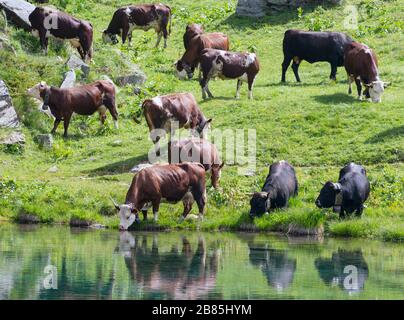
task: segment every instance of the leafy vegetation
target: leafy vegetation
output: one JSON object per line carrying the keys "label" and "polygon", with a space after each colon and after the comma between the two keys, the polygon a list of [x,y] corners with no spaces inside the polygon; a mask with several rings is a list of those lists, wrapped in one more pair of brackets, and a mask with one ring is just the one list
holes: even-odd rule
{"label": "leafy vegetation", "polygon": [[[70,127],[70,139],[63,139],[61,130],[56,135],[53,150],[40,149],[33,139],[39,133],[50,132],[52,120],[37,110],[39,105],[25,95],[26,89],[42,80],[52,85],[59,85],[66,69],[63,63],[73,51],[69,45],[50,40],[49,56],[43,56],[37,39],[24,31],[8,26],[7,35],[16,52],[0,51],[0,78],[6,80],[22,123],[27,142],[21,152],[0,152],[0,215],[12,219],[23,213],[37,215],[42,222],[68,222],[72,218],[87,218],[117,228],[118,220],[109,199],[110,194],[119,201],[123,200],[132,177],[129,171],[134,165],[146,160],[148,152],[152,146],[144,120],[139,125],[133,121],[133,117],[140,119],[140,105],[144,98],[175,92],[193,92],[206,116],[214,118],[213,127],[223,129],[255,129],[257,134],[257,169],[254,176],[239,176],[237,164],[226,166],[222,175],[220,192],[209,188],[207,214],[203,222],[188,221],[177,223],[183,206],[162,205],[158,226],[144,222],[135,228],[177,228],[219,230],[243,229],[285,231],[292,224],[313,229],[324,224],[325,231],[332,235],[381,238],[387,240],[403,240],[404,228],[404,134],[402,120],[404,116],[403,67],[403,12],[396,9],[403,5],[403,0],[380,1],[372,0],[346,1],[358,7],[358,29],[344,29],[345,12],[339,8],[307,8],[269,15],[261,19],[240,18],[234,15],[236,0],[192,2],[184,0],[166,1],[173,9],[172,33],[166,50],[154,48],[155,32],[134,31],[133,47],[104,45],[100,35],[109,22],[114,9],[126,3],[116,0],[85,1],[73,0],[51,0],[50,3],[78,17],[91,21],[95,29],[95,57],[88,79],[78,78],[85,83],[107,76],[113,79],[125,73],[131,64],[138,64],[148,76],[146,83],[136,95],[132,86],[119,88],[118,98],[120,129],[114,130],[110,116],[105,127],[100,128],[98,117],[74,117]],[[379,105],[361,101],[349,95],[344,70],[340,67],[336,82],[328,81],[329,65],[324,63],[310,65],[304,61],[301,68],[302,84],[296,84],[291,69],[287,74],[287,84],[280,84],[283,33],[290,28],[321,30],[340,30],[375,49],[378,55],[382,80],[392,82]],[[211,89],[216,99],[202,102],[198,81],[180,81],[175,76],[172,65],[183,53],[182,37],[186,24],[191,22],[202,23],[207,31],[221,31],[229,34],[232,50],[257,52],[262,67],[254,89],[255,101],[247,101],[246,86],[242,88],[240,100],[234,100],[236,81],[212,81]],[[323,182],[337,179],[339,168],[351,160],[367,166],[372,190],[362,219],[352,218],[341,222],[335,214],[315,209],[314,202]],[[285,158],[296,167],[300,186],[299,197],[292,200],[290,208],[255,220],[253,226],[248,217],[249,193],[260,189],[271,163]],[[48,172],[56,165],[56,172]]]}

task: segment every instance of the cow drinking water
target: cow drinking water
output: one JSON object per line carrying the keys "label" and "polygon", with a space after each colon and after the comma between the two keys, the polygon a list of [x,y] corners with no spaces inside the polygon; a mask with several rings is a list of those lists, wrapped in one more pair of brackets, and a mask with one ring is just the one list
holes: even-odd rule
{"label": "cow drinking water", "polygon": [[115,86],[110,80],[101,80],[90,84],[69,88],[60,89],[52,86],[48,86],[44,81],[27,90],[27,94],[43,102],[43,110],[49,107],[52,114],[55,118],[54,126],[51,133],[54,134],[60,122],[64,120],[64,137],[67,137],[68,129],[71,118],[74,112],[80,115],[91,115],[98,111],[100,116],[101,123],[104,124],[106,117],[106,112],[108,109],[114,120],[116,129],[118,126],[118,113],[115,104]]}
{"label": "cow drinking water", "polygon": [[209,89],[209,81],[213,78],[218,77],[222,79],[237,79],[237,83],[236,98],[239,98],[239,92],[243,82],[248,82],[248,95],[249,99],[253,99],[253,85],[260,68],[257,56],[253,53],[245,53],[231,52],[213,49],[203,49],[200,60],[200,66],[202,73],[202,79],[199,81],[202,89],[202,95],[203,99],[207,99],[207,94],[211,99],[213,96]]}
{"label": "cow drinking water", "polygon": [[39,37],[41,46],[47,55],[48,45],[48,38],[53,37],[59,39],[66,39],[70,41],[73,47],[76,47],[81,57],[84,61],[91,61],[93,53],[92,45],[93,39],[93,27],[89,22],[75,18],[63,12],[48,8],[36,7],[33,12],[29,16],[29,20],[31,24],[33,34]]}
{"label": "cow drinking water", "polygon": [[[155,47],[159,46],[162,37],[164,37],[164,48],[167,48],[167,40],[168,36],[171,32],[171,10],[169,6],[162,4],[144,4],[140,5],[134,5],[122,7],[115,11],[107,29],[103,33],[102,38],[105,44],[106,43],[118,44],[117,35],[121,35],[122,43],[125,43],[128,37],[129,44],[131,44],[133,30],[140,29],[146,31],[153,28],[157,34],[157,41]],[[169,25],[169,29],[167,30],[168,25]]]}
{"label": "cow drinking water", "polygon": [[121,205],[114,203],[115,207],[119,213],[120,221],[119,230],[127,230],[135,221],[139,222],[139,212],[142,211],[145,220],[147,217],[147,209],[152,206],[155,222],[157,221],[160,204],[163,200],[169,203],[175,203],[182,201],[184,206],[184,210],[181,219],[185,219],[192,208],[193,202],[197,203],[199,211],[199,218],[203,217],[207,199],[206,192],[205,169],[200,163],[183,163],[181,164],[155,165],[141,170],[133,179],[130,187],[127,193],[125,203]]}
{"label": "cow drinking water", "polygon": [[250,217],[254,218],[255,216],[264,214],[273,209],[287,207],[288,205],[289,198],[298,195],[298,183],[294,168],[286,161],[282,160],[271,165],[267,178],[261,192],[256,192],[254,193],[250,202],[251,208],[250,213]]}
{"label": "cow drinking water", "polygon": [[319,195],[315,203],[319,208],[323,208],[340,207],[340,218],[345,218],[345,212],[350,213],[355,212],[357,216],[361,217],[364,207],[364,202],[368,199],[370,192],[370,185],[366,174],[366,170],[361,166],[351,163],[350,164],[341,169],[338,182],[334,183],[330,181],[326,182],[321,190]]}

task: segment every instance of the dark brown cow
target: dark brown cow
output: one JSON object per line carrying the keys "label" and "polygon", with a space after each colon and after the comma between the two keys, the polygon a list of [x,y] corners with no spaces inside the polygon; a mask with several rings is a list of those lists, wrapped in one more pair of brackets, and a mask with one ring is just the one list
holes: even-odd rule
{"label": "dark brown cow", "polygon": [[202,93],[203,100],[207,98],[206,94],[208,94],[210,98],[213,98],[208,86],[210,79],[217,77],[224,79],[237,79],[237,83],[236,98],[239,99],[239,91],[243,82],[248,82],[248,95],[249,99],[253,99],[252,89],[253,89],[254,82],[259,71],[259,63],[258,59],[254,53],[247,53],[227,52],[222,50],[210,49],[204,49],[200,59],[200,66],[203,76],[200,82]]}
{"label": "dark brown cow", "polygon": [[193,138],[191,139],[187,139],[169,142],[168,159],[169,163],[198,162],[202,164],[207,172],[210,172],[212,185],[216,190],[219,184],[218,184],[221,174],[221,170],[224,166],[224,162],[220,162],[219,154],[215,145],[204,139]]}
{"label": "dark brown cow", "polygon": [[108,109],[114,120],[116,129],[118,126],[118,113],[115,104],[115,86],[111,81],[105,80],[101,80],[93,83],[81,86],[61,89],[48,86],[44,81],[29,89],[27,93],[37,99],[43,101],[45,110],[49,107],[52,114],[55,118],[54,126],[51,133],[54,134],[60,122],[64,120],[64,137],[67,137],[68,128],[73,112],[82,115],[91,115],[98,111],[100,115],[101,124],[104,124],[106,117],[106,110]]}
{"label": "dark brown cow", "polygon": [[[186,43],[186,50],[181,59],[177,61],[175,65],[177,71],[177,75],[179,79],[184,79],[188,76],[188,79],[192,79],[194,72],[200,61],[200,56],[203,50],[207,48],[211,48],[225,50],[229,50],[229,40],[226,34],[220,33],[198,33],[198,27],[194,26],[187,30],[184,36],[184,46]],[[185,43],[185,38],[187,38],[189,42]],[[192,33],[195,35],[191,38]]]}
{"label": "dark brown cow", "polygon": [[127,193],[125,203],[121,205],[114,204],[119,213],[120,221],[120,230],[127,230],[135,221],[139,222],[139,212],[142,211],[145,220],[147,217],[147,209],[152,205],[155,223],[157,221],[159,208],[161,202],[176,203],[182,200],[184,207],[184,211],[181,219],[185,219],[189,212],[191,211],[193,202],[196,201],[199,209],[199,215],[201,219],[204,214],[205,205],[207,200],[206,193],[205,168],[199,163],[183,163],[181,164],[174,164],[156,165],[143,169],[133,178],[132,183]]}
{"label": "dark brown cow", "polygon": [[371,98],[373,102],[381,102],[381,96],[384,91],[384,88],[388,86],[388,84],[380,80],[378,69],[378,63],[376,55],[368,46],[357,42],[352,42],[347,48],[345,52],[345,68],[348,76],[349,88],[349,94],[352,94],[352,83],[355,81],[358,93],[358,98],[362,101],[362,83],[366,88],[364,91],[366,98]]}
{"label": "dark brown cow", "polygon": [[60,39],[69,39],[73,47],[76,47],[81,57],[84,61],[91,61],[93,52],[92,46],[93,38],[93,27],[89,22],[75,18],[63,12],[58,11],[54,9],[40,7],[36,7],[33,12],[28,16],[32,27],[32,33],[40,38],[40,45],[47,55],[48,45],[48,38],[52,37]]}
{"label": "dark brown cow", "polygon": [[161,135],[155,130],[158,129],[166,131],[164,132],[170,134],[170,141],[171,139],[171,134],[177,129],[173,126],[173,122],[177,122],[176,124],[178,129],[183,128],[195,130],[202,137],[204,133],[204,130],[208,128],[212,120],[211,118],[207,120],[198,106],[194,96],[190,93],[175,93],[163,96],[158,96],[152,99],[148,99],[144,101],[142,107],[144,115],[150,131],[151,140],[156,144],[156,154],[160,156],[158,143],[161,137]]}
{"label": "dark brown cow", "polygon": [[196,24],[191,24],[186,27],[186,30],[183,36],[184,47],[186,50],[190,47],[189,46],[191,39],[198,35],[202,34],[204,33],[204,29],[202,25]]}
{"label": "dark brown cow", "polygon": [[[155,46],[157,48],[163,36],[164,38],[164,48],[167,48],[167,40],[168,36],[171,32],[171,9],[169,6],[161,4],[144,4],[142,5],[133,5],[120,8],[116,10],[108,27],[103,33],[103,42],[108,43],[117,44],[118,42],[116,35],[120,35],[122,39],[122,43],[126,43],[126,37],[131,45],[132,33],[134,29],[141,29],[146,31],[152,28],[157,32],[157,42]],[[166,29],[170,23],[169,30]]]}

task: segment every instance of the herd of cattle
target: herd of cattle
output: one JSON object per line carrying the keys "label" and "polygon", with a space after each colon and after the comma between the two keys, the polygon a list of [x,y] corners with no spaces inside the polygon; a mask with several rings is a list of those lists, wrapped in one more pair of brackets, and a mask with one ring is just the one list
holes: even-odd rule
{"label": "herd of cattle", "polygon": [[[133,179],[124,204],[120,205],[113,201],[120,217],[120,229],[127,230],[133,222],[139,221],[139,212],[147,219],[147,211],[151,206],[156,222],[161,201],[172,203],[182,201],[184,205],[183,219],[191,210],[193,202],[198,203],[199,217],[203,217],[206,203],[206,172],[210,172],[213,187],[217,188],[223,165],[220,161],[216,147],[203,138],[212,120],[205,117],[191,93],[173,93],[143,101],[142,110],[156,148],[156,155],[160,153],[159,138],[151,134],[157,128],[171,133],[173,120],[182,128],[194,130],[201,138],[178,141],[169,141],[169,164],[158,164],[142,169]],[[382,93],[387,84],[379,78],[377,59],[374,51],[365,45],[354,41],[342,32],[308,32],[297,30],[287,30],[284,36],[283,45],[282,82],[285,82],[286,72],[291,62],[296,79],[300,83],[298,71],[300,63],[304,60],[310,63],[321,61],[329,62],[331,66],[330,78],[336,80],[337,67],[344,66],[348,74],[349,94],[353,80],[357,86],[359,99],[362,99],[362,85],[366,86],[363,94],[374,102],[380,102]],[[174,65],[179,79],[191,79],[199,65],[199,80],[203,99],[214,97],[207,86],[212,78],[237,79],[236,98],[244,81],[248,83],[248,98],[253,99],[253,85],[260,68],[259,61],[255,53],[230,52],[230,42],[228,36],[222,33],[205,33],[202,26],[194,24],[187,26],[183,37],[185,53]],[[64,134],[66,138],[72,114],[91,115],[98,111],[102,125],[108,109],[118,127],[118,114],[115,102],[116,89],[110,80],[101,80],[93,83],[71,88],[58,89],[42,82],[27,90],[28,94],[43,102],[43,109],[49,108],[56,121],[51,133],[55,133],[60,122],[64,121]],[[54,9],[38,7],[29,16],[33,34],[39,36],[41,47],[47,52],[48,38],[52,37],[69,40],[86,62],[93,59],[93,26],[89,22],[77,19],[63,12]],[[164,48],[171,30],[171,8],[162,4],[125,6],[116,10],[102,38],[105,43],[118,44],[118,34],[123,42],[131,42],[133,29],[155,30],[157,34],[156,48],[164,36]],[[315,203],[319,208],[334,208],[342,217],[353,212],[360,217],[371,188],[365,170],[361,165],[350,163],[342,169],[337,183],[329,182],[325,183]],[[274,209],[287,207],[289,198],[298,195],[298,183],[294,168],[286,161],[280,161],[271,165],[269,173],[261,192],[252,194],[250,216],[262,215]],[[182,153],[197,155],[198,162],[182,162],[180,157],[171,157]],[[57,21],[57,28],[53,28],[53,21]]]}

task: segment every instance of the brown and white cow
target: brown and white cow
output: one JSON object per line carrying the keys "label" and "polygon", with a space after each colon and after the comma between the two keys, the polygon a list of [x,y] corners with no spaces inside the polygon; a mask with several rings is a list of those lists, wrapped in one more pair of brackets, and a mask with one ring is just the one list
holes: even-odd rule
{"label": "brown and white cow", "polygon": [[253,99],[253,95],[252,93],[254,82],[259,71],[259,62],[256,54],[252,53],[227,52],[222,50],[210,49],[204,49],[200,59],[200,67],[203,75],[200,83],[202,90],[202,95],[203,99],[206,99],[208,94],[210,98],[214,98],[208,87],[210,79],[217,77],[224,79],[237,79],[237,83],[236,98],[239,99],[239,91],[243,82],[248,82],[248,95],[249,99]]}
{"label": "brown and white cow", "polygon": [[70,41],[71,45],[77,49],[81,57],[85,61],[91,61],[93,53],[92,45],[93,39],[93,27],[89,22],[75,18],[63,12],[50,8],[36,7],[33,12],[29,16],[29,20],[31,24],[33,34],[39,37],[41,46],[47,55],[48,49],[48,38],[51,37],[64,40],[66,39]]}
{"label": "brown and white cow", "polygon": [[198,106],[194,96],[190,93],[175,93],[167,95],[154,97],[154,98],[145,100],[142,105],[143,113],[149,128],[151,140],[155,143],[157,156],[159,153],[159,141],[161,137],[155,130],[158,129],[163,130],[170,135],[170,139],[176,128],[184,128],[194,130],[202,137],[204,135],[205,129],[208,129],[212,120],[206,118]]}
{"label": "brown and white cow", "polygon": [[186,50],[182,57],[175,63],[178,79],[186,79],[184,78],[192,79],[195,70],[199,64],[202,51],[207,48],[211,48],[225,50],[229,50],[229,41],[228,36],[222,33],[203,33],[203,28],[198,25],[192,25],[187,27],[184,37],[184,45]]}
{"label": "brown and white cow", "polygon": [[67,137],[68,128],[73,112],[82,115],[91,115],[98,111],[100,116],[101,123],[104,124],[106,117],[106,110],[108,109],[114,120],[116,129],[118,126],[118,113],[115,104],[115,86],[110,80],[101,80],[90,84],[69,88],[61,89],[49,86],[44,82],[39,83],[26,91],[29,95],[44,102],[43,109],[45,110],[49,107],[52,114],[55,117],[54,126],[51,133],[54,134],[60,122],[64,120],[64,137]]}
{"label": "brown and white cow", "polygon": [[372,101],[377,103],[381,101],[381,96],[388,84],[380,79],[378,69],[378,63],[376,55],[372,49],[365,45],[357,42],[352,42],[347,48],[345,52],[345,68],[348,76],[349,88],[349,94],[352,94],[352,82],[356,83],[358,94],[358,98],[362,101],[362,84],[366,87],[364,91],[366,98],[371,98]]}
{"label": "brown and white cow", "polygon": [[159,208],[161,202],[175,203],[182,201],[184,206],[184,210],[181,219],[185,219],[188,214],[191,211],[194,200],[197,203],[199,211],[199,218],[203,217],[207,199],[206,192],[205,169],[200,163],[183,163],[181,164],[158,164],[144,169],[134,176],[130,187],[127,193],[125,203],[118,206],[114,200],[115,207],[119,212],[120,221],[119,230],[127,230],[135,221],[139,222],[139,212],[142,211],[145,221],[147,218],[147,209],[152,206],[155,223],[157,221]]}
{"label": "brown and white cow", "polygon": [[[167,48],[167,40],[168,36],[171,32],[171,9],[169,6],[162,4],[144,4],[140,5],[133,5],[122,7],[116,10],[108,27],[103,33],[102,39],[106,43],[118,44],[118,40],[116,36],[120,34],[123,43],[125,43],[127,37],[130,45],[131,43],[133,30],[140,29],[146,31],[153,28],[157,34],[157,41],[155,47],[158,47],[162,37],[164,37],[164,48]],[[170,23],[169,30],[166,29]]]}
{"label": "brown and white cow", "polygon": [[168,159],[169,163],[198,162],[202,164],[206,171],[210,173],[212,186],[217,189],[219,185],[219,180],[221,175],[221,171],[224,165],[224,162],[220,162],[219,154],[215,145],[204,139],[198,138],[194,138],[190,139],[185,139],[178,141],[173,141],[169,142]]}

